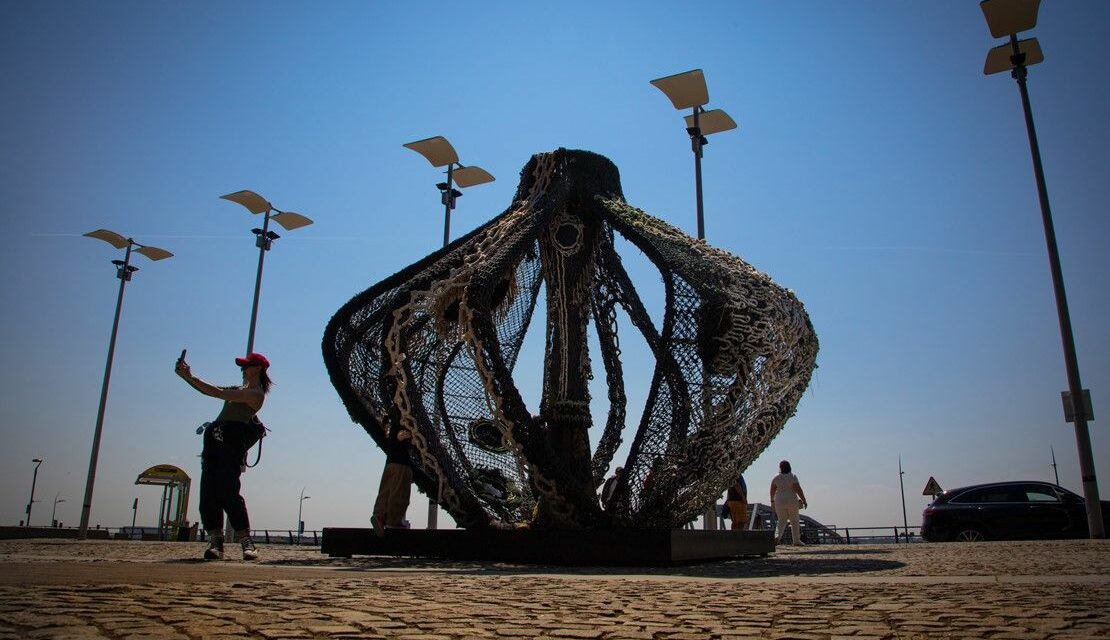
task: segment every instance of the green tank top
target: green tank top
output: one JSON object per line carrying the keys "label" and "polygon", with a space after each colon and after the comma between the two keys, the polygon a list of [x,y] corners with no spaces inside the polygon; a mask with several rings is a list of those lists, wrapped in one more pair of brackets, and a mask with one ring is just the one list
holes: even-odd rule
{"label": "green tank top", "polygon": [[249,422],[256,412],[249,404],[230,401],[225,401],[223,408],[215,420],[216,422],[225,421],[229,421],[246,423]]}

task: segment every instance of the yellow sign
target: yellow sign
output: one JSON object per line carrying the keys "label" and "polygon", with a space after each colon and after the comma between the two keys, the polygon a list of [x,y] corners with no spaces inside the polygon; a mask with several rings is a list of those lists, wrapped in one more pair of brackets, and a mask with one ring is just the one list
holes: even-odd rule
{"label": "yellow sign", "polygon": [[936,495],[942,493],[943,491],[939,484],[933,477],[930,477],[925,487],[922,495]]}

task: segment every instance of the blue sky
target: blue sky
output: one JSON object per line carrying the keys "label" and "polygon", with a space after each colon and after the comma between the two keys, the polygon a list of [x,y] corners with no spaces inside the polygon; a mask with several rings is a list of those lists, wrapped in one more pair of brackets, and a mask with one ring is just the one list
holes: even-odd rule
{"label": "blue sky", "polygon": [[[680,115],[648,81],[694,68],[705,69],[712,107],[728,110],[741,128],[713,136],[703,161],[707,240],[742,257],[799,294],[822,342],[818,369],[796,416],[745,475],[759,500],[782,458],[791,460],[808,494],[811,516],[842,527],[901,523],[897,465],[902,455],[910,524],[919,521],[924,483],[932,475],[945,487],[1004,479],[1052,479],[1050,448],[1054,448],[1062,485],[1080,491],[1074,433],[1063,420],[1059,392],[1067,387],[1045,247],[1017,87],[1007,75],[981,75],[991,39],[976,1],[934,3],[720,2],[700,4],[696,14],[675,3],[93,2],[10,2],[0,5],[0,156],[2,304],[0,351],[0,523],[22,518],[35,457],[42,457],[33,519],[45,523],[57,496],[59,520],[78,522],[117,286],[111,246],[80,235],[102,226],[176,253],[170,261],[135,260],[140,270],[126,290],[91,519],[108,527],[130,524],[132,498],[140,497],[139,523],[154,524],[160,490],[132,484],[143,468],[169,462],[199,478],[197,426],[220,409],[172,375],[172,363],[183,346],[200,376],[227,385],[239,379],[231,360],[245,348],[257,253],[249,230],[261,221],[217,196],[245,188],[315,220],[314,226],[285,233],[267,256],[256,347],[271,358],[276,386],[261,416],[272,429],[261,465],[243,478],[255,528],[293,528],[302,486],[306,527],[366,525],[384,458],[361,428],[350,421],[325,373],[319,348],[325,322],[349,298],[440,246],[443,214],[434,185],[443,177],[402,143],[440,134],[449,137],[464,162],[488,169],[498,180],[467,190],[452,218],[454,238],[509,206],[520,169],[532,154],[561,147],[589,149],[614,160],[630,203],[695,234],[692,158]],[[1030,70],[1030,85],[1083,376],[1099,418],[1110,383],[1107,182],[1110,100],[1097,55],[1110,35],[1110,5],[1046,1],[1036,31],[1047,60]],[[525,390],[538,388],[541,348],[532,339],[516,372]],[[642,292],[658,290],[658,277],[626,246],[624,256]],[[1109,441],[1097,420],[1090,425],[1097,469],[1110,474]],[[409,519],[424,523],[425,500],[415,496]],[[648,375],[629,381],[632,399],[643,397]],[[646,362],[646,354],[629,346],[630,363]]]}

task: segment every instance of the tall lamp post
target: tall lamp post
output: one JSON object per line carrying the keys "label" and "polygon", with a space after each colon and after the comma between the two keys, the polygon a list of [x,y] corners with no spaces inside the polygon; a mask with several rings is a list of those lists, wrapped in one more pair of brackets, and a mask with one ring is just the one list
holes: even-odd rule
{"label": "tall lamp post", "polygon": [[220,198],[237,203],[248,209],[253,214],[265,214],[263,227],[250,230],[256,235],[256,245],[259,249],[259,254],[253,298],[246,353],[253,352],[257,316],[265,253],[272,247],[272,242],[281,236],[268,229],[271,219],[289,231],[313,224],[312,219],[297,213],[277,210],[264,198],[251,190],[243,190],[221,196]]}
{"label": "tall lamp post", "polygon": [[1088,393],[1082,386],[1057,245],[1040,154],[1027,87],[1027,67],[1042,62],[1044,57],[1036,38],[1019,40],[1016,34],[1035,28],[1040,0],[984,0],[980,4],[993,38],[1008,38],[1009,42],[991,49],[988,53],[984,69],[985,76],[1009,70],[1017,83],[1021,98],[1041,211],[1059,322],[1069,390],[1064,393],[1065,420],[1074,423],[1082,482],[1086,505],[1090,538],[1104,538],[1105,534],[1093,456],[1087,422],[1092,418]]}
{"label": "tall lamp post", "polygon": [[120,282],[98,410],[78,534],[78,539],[85,539],[87,535],[97,463],[115,347],[125,287],[139,268],[130,264],[131,253],[138,253],[152,260],[157,261],[172,257],[172,253],[163,249],[147,245],[143,245],[110,230],[101,229],[84,234],[85,236],[105,241],[117,249],[125,249],[124,259],[111,261],[117,268],[116,276]]}
{"label": "tall lamp post", "polygon": [[691,148],[694,153],[698,239],[705,240],[701,169],[701,161],[704,146],[708,144],[708,135],[737,128],[735,121],[723,110],[717,109],[707,111],[703,107],[709,102],[707,86],[701,68],[652,80],[651,83],[663,92],[672,103],[676,110],[691,109],[691,114],[685,117],[686,129],[691,141]]}
{"label": "tall lamp post", "polygon": [[66,502],[66,499],[59,498],[61,492],[57,493],[55,498],[52,512],[51,523],[52,527],[56,525],[56,513],[57,505],[62,502]]}
{"label": "tall lamp post", "polygon": [[905,501],[904,486],[903,478],[904,472],[902,469],[901,457],[899,455],[899,477],[902,506],[904,526],[905,540],[909,542],[908,523]]}
{"label": "tall lamp post", "polygon": [[[694,156],[697,227],[697,236],[699,240],[705,240],[701,162],[704,146],[708,144],[708,135],[737,128],[737,124],[727,113],[719,109],[707,111],[703,108],[709,101],[708,92],[702,69],[694,69],[689,71],[655,79],[649,82],[664,93],[676,110],[691,109],[691,115],[685,116],[686,130],[690,138],[692,151]],[[713,504],[708,506],[703,514],[703,525],[705,529],[716,529],[717,523],[715,499]]]}
{"label": "tall lamp post", "polygon": [[37,482],[37,472],[44,459],[36,458],[31,461],[35,464],[33,472],[33,477],[30,496],[25,512],[26,518],[26,526],[30,528],[31,522],[31,515],[34,498],[35,487]]}
{"label": "tall lamp post", "polygon": [[[447,178],[445,182],[441,182],[436,185],[441,194],[441,202],[445,207],[445,215],[443,239],[443,247],[450,243],[450,215],[456,204],[456,199],[464,194],[453,186],[465,188],[491,182],[496,179],[482,168],[473,165],[465,166],[460,163],[456,152],[448,140],[441,135],[428,138],[402,145],[420,154],[435,168],[447,166]],[[435,500],[429,499],[428,514],[428,529],[437,529],[439,495]]]}
{"label": "tall lamp post", "polygon": [[297,521],[297,529],[298,531],[297,542],[300,546],[304,527],[302,519],[302,509],[304,500],[310,499],[312,496],[305,496],[304,493],[306,487],[302,487],[300,494]]}

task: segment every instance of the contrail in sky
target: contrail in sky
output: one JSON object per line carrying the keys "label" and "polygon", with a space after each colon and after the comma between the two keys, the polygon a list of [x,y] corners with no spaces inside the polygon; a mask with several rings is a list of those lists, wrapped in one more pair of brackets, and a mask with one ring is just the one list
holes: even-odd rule
{"label": "contrail in sky", "polygon": [[[206,239],[229,240],[241,240],[248,236],[242,235],[203,235],[181,234],[157,234],[135,233],[131,237],[140,237],[146,239]],[[282,236],[282,240],[343,241],[370,240],[382,237],[380,234],[372,236]],[[32,232],[29,236],[42,238],[65,237],[84,237],[82,233],[46,233]]]}
{"label": "contrail in sky", "polygon": [[969,249],[946,247],[906,246],[892,245],[888,246],[829,246],[825,249],[840,251],[902,251],[932,253],[946,253],[976,255],[1024,257],[1039,257],[1044,255],[1038,252],[1016,251],[1007,251],[980,249]]}

